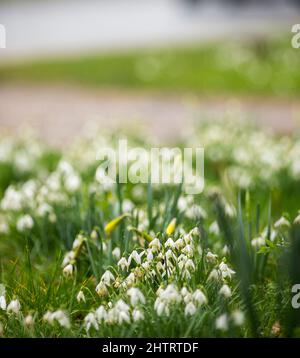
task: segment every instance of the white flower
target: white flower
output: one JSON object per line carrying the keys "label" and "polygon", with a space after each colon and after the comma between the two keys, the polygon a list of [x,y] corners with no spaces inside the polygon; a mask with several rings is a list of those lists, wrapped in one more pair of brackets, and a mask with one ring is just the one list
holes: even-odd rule
{"label": "white flower", "polygon": [[115,248],[112,252],[113,257],[117,260],[119,260],[121,255],[121,251],[119,247],[115,247]]}
{"label": "white flower", "polygon": [[95,291],[96,291],[98,295],[102,297],[107,295],[108,291],[106,286],[104,282],[100,282],[96,287]]}
{"label": "white flower", "polygon": [[193,256],[193,250],[191,246],[192,245],[186,245],[182,250],[182,252],[188,256],[191,256],[189,257]]}
{"label": "white flower", "polygon": [[165,243],[165,245],[164,243],[165,248],[171,248],[171,249],[175,248],[175,244],[173,240],[171,239],[173,238],[168,238],[168,239]]}
{"label": "white flower", "polygon": [[222,254],[225,256],[229,254],[230,252],[230,248],[226,245],[225,245],[222,250]]}
{"label": "white flower", "polygon": [[209,251],[206,255],[206,259],[208,262],[215,263],[218,257],[218,255],[214,254],[213,253]]}
{"label": "white flower", "polygon": [[123,270],[125,270],[125,267],[127,270],[129,265],[125,257],[123,257],[118,261],[117,265]]}
{"label": "white flower", "polygon": [[219,294],[225,296],[223,297],[228,298],[232,296],[232,293],[230,287],[228,285],[224,284],[219,291]]}
{"label": "white flower", "polygon": [[300,212],[294,220],[294,224],[300,225]]}
{"label": "white flower", "polygon": [[228,318],[226,313],[223,314],[217,318],[215,323],[216,327],[216,329],[224,331],[227,331],[228,329]]}
{"label": "white flower", "polygon": [[79,234],[75,239],[73,242],[72,249],[75,251],[80,248],[85,240],[85,237],[81,234]]}
{"label": "white flower", "polygon": [[5,310],[6,310],[6,305],[7,307],[6,302],[6,300],[4,295],[0,296],[0,309]]}
{"label": "white flower", "polygon": [[203,292],[199,289],[197,289],[193,294],[193,298],[199,305],[206,304],[207,302],[207,298]]}
{"label": "white flower", "polygon": [[80,186],[81,182],[81,181],[78,175],[73,173],[72,173],[65,178],[65,182],[64,182],[66,190],[71,193],[72,193],[78,190]]}
{"label": "white flower", "polygon": [[99,329],[99,326],[96,317],[94,313],[91,312],[87,314],[87,315],[84,319],[84,324],[87,332],[89,331],[92,326],[95,330],[97,330]]}
{"label": "white flower", "polygon": [[78,303],[82,302],[86,302],[85,296],[82,290],[80,290],[77,295],[76,300],[77,298]]}
{"label": "white flower", "polygon": [[130,255],[128,260],[128,264],[129,266],[132,260],[133,259],[136,263],[136,264],[140,265],[141,263],[141,257],[135,249]]}
{"label": "white flower", "polygon": [[233,321],[236,326],[240,326],[243,325],[244,321],[245,321],[245,317],[243,312],[239,310],[236,310],[232,312],[231,316]]}
{"label": "white flower", "polygon": [[29,327],[34,325],[34,317],[31,314],[27,315],[24,319],[23,324],[24,322],[24,326]]}
{"label": "white flower", "polygon": [[111,281],[115,281],[115,277],[114,276],[109,270],[106,270],[102,276],[101,278],[101,282],[103,282],[106,286],[110,286]]}
{"label": "white flower", "polygon": [[63,272],[64,276],[69,277],[71,277],[73,274],[74,268],[72,264],[68,264],[63,270]]}
{"label": "white flower", "polygon": [[63,268],[69,264],[71,264],[69,263],[75,259],[75,255],[74,251],[70,251],[66,253],[63,260],[62,265]]}
{"label": "white flower", "polygon": [[219,272],[215,269],[213,269],[210,273],[208,277],[208,280],[213,280],[211,279],[215,280],[217,280],[221,277],[220,276]]}
{"label": "white flower", "polygon": [[164,315],[169,316],[169,309],[167,303],[163,301],[159,298],[157,298],[155,302],[154,307],[156,311],[158,316],[160,316]]}
{"label": "white flower", "polygon": [[235,274],[235,271],[234,271],[228,267],[228,265],[223,262],[221,262],[219,266],[219,271],[220,269],[223,278],[227,278],[225,277],[231,278],[232,275]]}
{"label": "white flower", "polygon": [[217,236],[220,234],[220,230],[217,222],[215,220],[209,227],[209,233],[213,234]]}
{"label": "white flower", "polygon": [[191,316],[195,314],[196,310],[197,310],[195,305],[191,302],[190,302],[186,305],[185,309],[184,314],[185,312],[185,316]]}
{"label": "white flower", "polygon": [[260,236],[259,237],[252,239],[251,242],[252,247],[256,248],[257,249],[258,249],[266,244],[266,242],[264,238]]}
{"label": "white flower", "polygon": [[276,221],[274,225],[275,229],[283,228],[288,227],[290,227],[290,223],[286,218],[282,217],[280,219]]}
{"label": "white flower", "polygon": [[12,300],[7,307],[7,312],[11,312],[15,314],[19,314],[21,307],[20,303],[18,299],[14,300]]}
{"label": "white flower", "polygon": [[151,248],[152,252],[155,252],[160,251],[161,247],[161,244],[158,238],[156,238],[152,240],[149,244],[149,248]]}
{"label": "white flower", "polygon": [[144,320],[144,315],[142,311],[138,309],[134,309],[132,313],[132,317],[134,322],[137,322],[141,320]]}
{"label": "white flower", "polygon": [[99,322],[104,321],[107,319],[107,312],[102,304],[96,311],[95,313],[96,317]]}
{"label": "white flower", "polygon": [[50,315],[52,316],[51,318],[52,322],[57,321],[61,327],[63,327],[69,329],[71,326],[70,321],[67,315],[64,311],[60,310],[57,310]]}
{"label": "white flower", "polygon": [[34,225],[34,223],[32,217],[29,215],[25,215],[21,217],[20,217],[17,222],[17,229],[19,232],[23,232],[23,231],[32,229]]}
{"label": "white flower", "polygon": [[137,288],[132,287],[127,291],[127,295],[130,297],[130,301],[132,306],[136,306],[139,302],[143,304],[145,304],[145,298],[142,292]]}
{"label": "white flower", "polygon": [[179,250],[181,250],[185,245],[185,243],[183,239],[181,238],[180,238],[176,240],[175,243],[175,247]]}

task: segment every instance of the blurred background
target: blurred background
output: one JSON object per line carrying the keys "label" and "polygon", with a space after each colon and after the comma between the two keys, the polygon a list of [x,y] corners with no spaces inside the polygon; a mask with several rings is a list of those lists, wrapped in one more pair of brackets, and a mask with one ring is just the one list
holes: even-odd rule
{"label": "blurred background", "polygon": [[191,118],[218,117],[227,113],[258,122],[268,129],[281,133],[291,133],[299,126],[300,51],[291,47],[292,25],[299,22],[300,0],[111,0],[30,0],[26,1],[2,0],[0,4],[0,23],[6,27],[7,49],[0,49],[0,128],[1,132],[22,133],[25,127],[33,127],[43,139],[54,145],[66,145],[82,132],[88,123],[92,122],[102,126],[112,126],[134,121],[147,126],[151,134],[163,139],[178,137],[183,133],[186,120]]}

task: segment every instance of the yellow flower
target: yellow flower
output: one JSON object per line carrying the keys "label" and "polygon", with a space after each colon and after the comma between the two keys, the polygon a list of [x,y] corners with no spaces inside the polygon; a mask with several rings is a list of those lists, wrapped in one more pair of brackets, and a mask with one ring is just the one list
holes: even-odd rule
{"label": "yellow flower", "polygon": [[124,214],[116,218],[111,221],[106,225],[104,230],[106,235],[110,235],[114,229],[118,226],[120,222],[128,216],[129,216],[128,214]]}
{"label": "yellow flower", "polygon": [[167,227],[166,232],[167,235],[169,236],[173,234],[175,230],[176,224],[176,218],[173,218],[172,220]]}

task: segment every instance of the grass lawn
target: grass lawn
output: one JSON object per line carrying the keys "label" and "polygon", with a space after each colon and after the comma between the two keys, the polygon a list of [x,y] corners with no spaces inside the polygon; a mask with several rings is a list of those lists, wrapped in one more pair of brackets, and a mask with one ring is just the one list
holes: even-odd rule
{"label": "grass lawn", "polygon": [[5,83],[11,81],[23,81],[75,83],[89,86],[113,88],[162,90],[184,92],[188,91],[212,94],[228,93],[241,94],[262,94],[280,96],[297,96],[300,91],[300,57],[298,52],[291,47],[289,38],[269,40],[258,39],[246,42],[217,43],[181,49],[147,50],[137,50],[131,53],[103,55],[87,55],[75,58],[66,58],[36,61],[25,64],[0,65],[0,83]]}

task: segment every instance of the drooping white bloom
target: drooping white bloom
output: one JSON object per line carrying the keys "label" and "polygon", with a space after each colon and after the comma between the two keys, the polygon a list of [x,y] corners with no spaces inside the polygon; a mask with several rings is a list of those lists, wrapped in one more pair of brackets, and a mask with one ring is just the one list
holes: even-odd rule
{"label": "drooping white bloom", "polygon": [[192,257],[194,252],[191,246],[192,245],[186,245],[182,250],[183,253],[190,257]]}
{"label": "drooping white bloom", "polygon": [[285,228],[290,227],[290,223],[285,217],[281,217],[280,219],[276,221],[274,225],[275,229]]}
{"label": "drooping white bloom", "polygon": [[165,245],[164,243],[165,248],[171,248],[171,249],[175,248],[175,244],[172,238],[168,238],[168,239],[165,243]]}
{"label": "drooping white bloom", "polygon": [[115,281],[115,278],[113,274],[108,270],[106,270],[102,276],[101,278],[101,282],[103,282],[106,286],[110,286],[111,282]]}
{"label": "drooping white bloom", "polygon": [[208,277],[208,280],[219,280],[219,279],[221,276],[218,271],[219,270],[213,269],[210,273]]}
{"label": "drooping white bloom", "polygon": [[224,284],[219,291],[219,294],[225,296],[223,297],[228,298],[232,296],[232,293],[230,287],[228,285]]}
{"label": "drooping white bloom", "polygon": [[139,321],[144,320],[144,315],[142,311],[138,309],[134,309],[132,312],[132,317],[134,322],[138,322]]}
{"label": "drooping white bloom", "polygon": [[213,253],[209,251],[206,255],[206,259],[208,262],[215,263],[218,257],[218,255],[214,254]]}
{"label": "drooping white bloom", "polygon": [[17,224],[17,229],[19,232],[23,232],[23,231],[32,229],[34,225],[34,222],[31,216],[27,214],[18,219]]}
{"label": "drooping white bloom", "polygon": [[140,265],[141,263],[141,256],[139,254],[136,250],[133,250],[128,259],[128,263],[130,266],[130,264],[133,259],[136,263],[136,264]]}
{"label": "drooping white bloom", "polygon": [[75,253],[74,251],[70,251],[66,253],[63,260],[62,265],[63,268],[67,266],[72,261],[75,259]]}
{"label": "drooping white bloom", "polygon": [[129,264],[128,263],[125,257],[123,257],[118,261],[117,265],[123,270],[128,269]]}
{"label": "drooping white bloom", "polygon": [[186,305],[185,309],[184,314],[185,312],[185,316],[190,316],[194,315],[197,310],[195,305],[191,302],[190,302]]}
{"label": "drooping white bloom", "polygon": [[206,304],[208,301],[206,295],[199,289],[197,289],[193,294],[193,298],[199,305]]}
{"label": "drooping white bloom", "polygon": [[217,236],[220,234],[220,230],[217,222],[215,220],[209,227],[209,233],[213,234]]}
{"label": "drooping white bloom", "polygon": [[15,314],[19,314],[21,307],[20,303],[18,299],[14,299],[16,300],[12,300],[7,307],[7,312],[10,312]]}
{"label": "drooping white bloom", "polygon": [[15,188],[11,186],[6,189],[6,190],[3,198],[1,203],[1,207],[4,211],[9,210],[17,211],[21,210],[22,206],[22,194],[15,189]]}
{"label": "drooping white bloom", "polygon": [[185,245],[185,243],[183,239],[181,238],[180,238],[176,240],[175,243],[175,247],[179,250],[181,250]]}
{"label": "drooping white bloom", "polygon": [[232,312],[231,316],[233,321],[236,326],[240,326],[244,324],[245,318],[244,313],[240,310],[236,310]]}
{"label": "drooping white bloom", "polygon": [[80,290],[77,295],[76,298],[78,303],[82,302],[86,302],[85,296],[82,290]]}
{"label": "drooping white bloom", "polygon": [[156,252],[160,251],[161,247],[161,244],[158,238],[156,238],[149,243],[149,248],[153,251],[151,252]]}
{"label": "drooping white bloom", "polygon": [[30,314],[28,314],[24,319],[23,324],[24,322],[24,326],[29,327],[33,326],[34,324],[34,317]]}
{"label": "drooping white bloom", "polygon": [[114,259],[119,260],[121,255],[121,251],[119,247],[115,247],[113,251],[112,250],[112,254],[114,258]]}
{"label": "drooping white bloom", "polygon": [[88,332],[91,328],[92,326],[95,330],[99,330],[99,326],[97,321],[96,316],[94,313],[91,312],[87,314],[87,315],[84,319],[84,323],[86,331]]}
{"label": "drooping white bloom", "polygon": [[223,262],[221,262],[219,266],[219,271],[220,269],[223,278],[227,278],[225,277],[231,278],[234,273],[235,275],[235,271],[233,271],[233,270],[229,268],[227,264]]}
{"label": "drooping white bloom", "polygon": [[54,311],[51,315],[52,316],[51,318],[52,322],[56,321],[58,322],[60,326],[65,328],[70,329],[71,326],[69,318],[65,312],[61,310],[56,310],[58,311]]}
{"label": "drooping white bloom", "polygon": [[64,276],[69,277],[71,277],[73,275],[74,267],[72,264],[68,264],[63,270],[63,272]]}
{"label": "drooping white bloom", "polygon": [[78,175],[74,173],[73,173],[66,176],[64,184],[65,184],[65,187],[68,192],[72,193],[76,191],[80,188],[81,182],[81,181]]}
{"label": "drooping white bloom", "polygon": [[6,310],[7,305],[6,304],[6,300],[4,295],[3,295],[1,296],[0,297],[0,309],[2,310]]}
{"label": "drooping white bloom", "polygon": [[104,306],[102,305],[100,306],[99,306],[95,313],[96,317],[99,322],[105,321],[107,318],[107,311],[106,311]]}
{"label": "drooping white bloom", "polygon": [[266,244],[266,242],[264,238],[260,236],[259,237],[252,239],[251,242],[252,247],[256,248],[257,249],[258,249]]}
{"label": "drooping white bloom", "polygon": [[216,329],[224,331],[227,331],[228,329],[228,317],[226,313],[223,314],[217,318],[215,323],[216,327]]}
{"label": "drooping white bloom", "polygon": [[98,285],[96,287],[95,291],[96,291],[98,295],[102,297],[107,295],[108,291],[106,286],[104,282],[100,281]]}
{"label": "drooping white bloom", "polygon": [[132,306],[136,306],[139,303],[145,304],[145,298],[143,294],[138,288],[132,287],[131,288],[127,290],[127,294],[130,298],[130,302]]}

